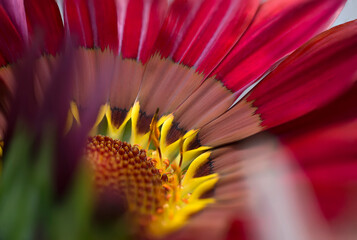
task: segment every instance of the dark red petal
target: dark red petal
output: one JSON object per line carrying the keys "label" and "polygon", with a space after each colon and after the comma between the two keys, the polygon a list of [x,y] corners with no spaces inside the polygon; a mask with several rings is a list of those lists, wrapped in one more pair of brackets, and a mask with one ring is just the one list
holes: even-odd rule
{"label": "dark red petal", "polygon": [[38,102],[36,101],[35,84],[35,78],[34,73],[36,64],[36,60],[37,52],[35,48],[31,48],[29,53],[25,55],[23,60],[18,62],[20,63],[15,65],[11,70],[13,73],[13,79],[12,81],[17,83],[12,100],[10,103],[10,112],[7,118],[8,122],[7,121],[6,141],[10,140],[13,136],[16,125],[21,118],[22,123],[32,127],[36,125],[39,109]]}
{"label": "dark red petal", "polygon": [[0,0],[0,3],[4,8],[7,12],[14,25],[15,26],[25,42],[28,40],[28,33],[26,17],[24,5],[23,0]]}
{"label": "dark red petal", "polygon": [[[0,135],[2,135],[1,133],[3,132],[5,124],[5,119],[4,114],[6,114],[7,113],[9,109],[8,108],[9,98],[11,94],[10,90],[6,83],[2,77],[0,77]],[[1,136],[0,138],[1,140]]]}
{"label": "dark red petal", "polygon": [[249,236],[248,230],[247,230],[249,227],[247,223],[241,220],[237,219],[235,219],[231,224],[228,231],[226,238],[226,240],[237,240],[235,239],[245,240],[249,239],[248,234]]}
{"label": "dark red petal", "polygon": [[1,54],[0,57],[0,66],[2,66],[6,64],[7,63],[5,59]]}
{"label": "dark red petal", "polygon": [[227,0],[191,0],[187,1],[183,0],[175,0],[171,6],[163,27],[160,32],[158,40],[156,43],[156,50],[164,57],[171,57],[176,62],[183,63],[190,66],[195,66],[200,71],[204,72],[207,76],[222,59],[237,41],[246,29],[251,21],[259,4],[256,0],[241,1]]}
{"label": "dark red petal", "polygon": [[43,34],[44,45],[47,52],[51,54],[56,54],[62,44],[63,40],[63,26],[61,17],[59,9],[57,4],[55,0],[24,0],[25,9],[27,17],[28,23],[29,32],[32,34]]}
{"label": "dark red petal", "polygon": [[[107,94],[109,83],[111,79],[111,71],[110,58],[104,58],[105,62],[100,59],[96,59],[97,55],[94,54],[88,57],[93,56],[96,63],[94,67],[90,63],[83,63],[87,61],[93,62],[93,59],[83,59],[83,56],[87,57],[83,52],[94,52],[96,50],[72,49],[69,46],[68,51],[56,58],[56,66],[53,72],[50,76],[52,78],[44,99],[45,99],[42,110],[42,115],[39,122],[44,121],[54,121],[59,138],[56,148],[56,159],[54,165],[55,173],[54,175],[56,187],[54,193],[63,198],[65,192],[69,190],[76,173],[79,162],[83,154],[83,149],[89,132],[93,127],[95,122],[101,105],[104,104]],[[94,82],[89,82],[81,87],[86,98],[85,105],[78,106],[79,110],[79,116],[81,124],[73,126],[64,137],[63,134],[66,124],[70,103],[73,99],[73,91],[75,91],[76,85],[82,83],[77,81],[80,76],[89,76],[93,78]],[[84,66],[93,67],[90,73],[88,74],[89,69]],[[105,53],[99,51],[98,57]]]}
{"label": "dark red petal", "polygon": [[256,80],[263,74],[277,61],[298,47],[310,38],[325,29],[336,17],[346,0],[327,1],[325,0],[271,0],[262,5],[253,23],[232,51],[212,74],[212,76],[216,75],[228,88],[234,91],[241,90]]}
{"label": "dark red petal", "polygon": [[7,123],[6,118],[2,112],[0,112],[0,140],[3,140],[4,138],[5,133],[6,129],[7,125],[6,127]]}
{"label": "dark red petal", "polygon": [[94,0],[87,0],[89,9],[91,16],[92,22],[92,26],[94,37],[94,41],[95,45],[99,47],[103,50],[108,47],[112,50],[116,52],[118,51],[118,37],[117,18],[117,14],[115,0],[104,0],[100,1]]}
{"label": "dark red petal", "polygon": [[287,149],[302,168],[314,187],[321,208],[326,217],[331,218],[340,215],[342,210],[346,210],[348,197],[352,194],[351,187],[356,187],[357,181],[357,122],[357,83],[345,94],[323,108],[317,111],[312,112],[305,116],[275,128],[270,131],[278,136]]}
{"label": "dark red petal", "polygon": [[[292,136],[288,139],[284,139],[283,142],[304,169],[309,170],[320,169],[325,167],[329,168],[329,166],[342,167],[357,161],[357,148],[355,147],[357,143],[357,118],[349,122],[341,123],[335,123],[334,125],[321,127],[317,130],[307,131],[302,135]],[[331,175],[320,176],[325,178],[325,180],[338,182],[339,179]],[[354,180],[357,181],[357,171],[353,176]],[[349,178],[348,175],[340,176],[345,179]],[[323,120],[320,125],[324,125]]]}
{"label": "dark red petal", "polygon": [[64,0],[64,22],[66,31],[70,34],[74,36],[77,41],[83,46],[88,47],[93,47],[94,45],[92,28],[88,5],[86,4],[86,0]]}
{"label": "dark red petal", "polygon": [[357,158],[357,149],[353,146],[357,144],[357,127],[355,128],[357,117],[357,84],[354,84],[354,87],[331,103],[320,109],[295,120],[271,129],[272,133],[279,136],[282,142],[288,146],[298,161],[305,167],[314,166],[336,161],[336,159],[351,158],[354,154]]}
{"label": "dark red petal", "polygon": [[353,78],[357,71],[356,67],[357,63],[357,20],[334,28],[323,33],[311,40],[296,51],[283,62],[270,74],[257,85],[248,96],[246,100],[253,103],[253,106],[257,107],[256,115],[258,113],[263,121],[262,126],[269,128],[291,120],[301,116],[326,104],[338,96],[351,87],[356,78]]}
{"label": "dark red petal", "polygon": [[0,59],[1,65],[4,65],[7,61],[7,63],[16,61],[22,54],[23,48],[23,42],[20,35],[19,34],[3,7],[0,4],[0,27],[1,25],[0,32],[0,55],[1,55]]}
{"label": "dark red petal", "polygon": [[287,146],[302,166],[306,168],[312,168],[324,165],[333,164],[344,164],[349,161],[357,160],[357,150],[355,147],[357,143],[357,119],[354,122],[339,124],[325,128],[310,132],[306,132],[304,135],[295,138],[286,143]]}

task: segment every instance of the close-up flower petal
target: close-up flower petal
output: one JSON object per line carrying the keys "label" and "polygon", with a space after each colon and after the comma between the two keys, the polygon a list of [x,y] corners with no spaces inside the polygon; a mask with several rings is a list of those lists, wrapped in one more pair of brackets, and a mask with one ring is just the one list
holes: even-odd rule
{"label": "close-up flower petal", "polygon": [[24,4],[27,18],[27,23],[30,35],[43,34],[43,36],[45,51],[51,54],[55,55],[60,48],[63,40],[63,26],[61,18],[59,9],[55,1],[56,0],[24,0]]}
{"label": "close-up flower petal", "polygon": [[[252,91],[225,114],[203,127],[201,132],[203,143],[211,145],[223,144],[238,138],[241,139],[268,128],[276,126],[301,116],[324,105],[343,93],[352,86],[355,81],[357,57],[356,58],[357,50],[356,20],[334,28],[333,28],[315,37],[286,58],[281,64],[263,79]],[[219,133],[219,137],[215,135],[217,128],[223,128]],[[241,129],[247,129],[245,132]]]}
{"label": "close-up flower petal", "polygon": [[238,92],[241,88],[245,88],[255,81],[279,60],[294,50],[309,39],[318,33],[322,32],[336,17],[346,1],[342,0],[332,1],[316,0],[291,0],[287,1],[283,0],[273,0],[263,3],[259,9],[255,18],[250,27],[233,50],[212,74],[213,75],[217,74],[217,78],[224,82],[228,88]]}
{"label": "close-up flower petal", "polygon": [[239,239],[260,240],[293,239],[354,239],[357,235],[352,225],[356,219],[354,202],[357,196],[357,125],[356,92],[357,68],[357,20],[342,23],[338,16],[353,5],[347,0],[105,0],[0,0],[0,239],[178,239]]}
{"label": "close-up flower petal", "polygon": [[1,37],[0,51],[1,61],[1,65],[5,65],[8,62],[14,61],[21,56],[22,50],[23,52],[24,42],[16,28],[11,21],[8,15],[4,9],[4,8],[0,6],[0,19],[2,28],[1,29],[2,32]]}

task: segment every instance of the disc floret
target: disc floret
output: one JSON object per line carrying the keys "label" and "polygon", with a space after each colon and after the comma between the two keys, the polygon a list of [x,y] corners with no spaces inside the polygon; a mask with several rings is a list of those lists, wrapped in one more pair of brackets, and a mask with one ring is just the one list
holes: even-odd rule
{"label": "disc floret", "polygon": [[[164,235],[184,225],[190,215],[202,209],[208,204],[216,202],[213,198],[202,198],[202,195],[213,188],[218,179],[218,174],[210,174],[203,176],[196,176],[199,169],[210,160],[210,148],[203,145],[190,150],[189,146],[197,134],[197,130],[188,131],[172,143],[168,143],[167,136],[173,124],[173,115],[167,115],[158,119],[156,114],[152,119],[149,130],[143,134],[139,132],[137,126],[140,109],[138,102],[130,110],[125,120],[119,127],[115,128],[111,122],[109,109],[106,115],[108,123],[108,136],[97,135],[89,138],[86,150],[86,155],[94,170],[95,185],[99,193],[111,191],[124,201],[127,206],[127,211],[141,220],[139,221],[151,235]],[[129,125],[131,130],[128,143],[121,140],[124,131]]]}

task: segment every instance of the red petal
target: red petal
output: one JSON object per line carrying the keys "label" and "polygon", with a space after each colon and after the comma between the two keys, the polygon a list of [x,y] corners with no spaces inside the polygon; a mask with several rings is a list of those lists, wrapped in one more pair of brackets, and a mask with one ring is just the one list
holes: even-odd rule
{"label": "red petal", "polygon": [[323,30],[333,21],[345,2],[345,0],[328,1],[324,0],[273,0],[267,2],[262,5],[253,23],[234,49],[222,63],[214,72],[212,76],[217,74],[217,78],[223,81],[226,86],[233,91],[237,91],[241,90],[257,79],[273,65],[277,61],[298,47],[314,35]]}
{"label": "red petal", "polygon": [[306,170],[305,173],[311,183],[314,190],[321,210],[325,217],[329,220],[340,218],[355,205],[355,201],[357,185],[357,164],[356,162],[357,158],[352,159],[353,160],[342,165],[340,164],[321,166],[319,168]]}
{"label": "red petal", "polygon": [[0,0],[0,2],[8,14],[13,23],[16,27],[21,36],[24,41],[27,41],[28,37],[28,33],[26,17],[24,5],[23,0]]}
{"label": "red petal", "polygon": [[[64,18],[66,27],[69,32],[79,38],[80,44],[87,47],[91,47],[95,46],[99,47],[103,50],[108,47],[115,52],[118,51],[119,42],[118,37],[118,27],[119,21],[117,17],[117,6],[115,0],[106,0],[102,1],[88,0],[66,0],[64,3]],[[126,2],[124,0],[120,3]]]}
{"label": "red petal", "polygon": [[13,62],[17,60],[21,55],[23,50],[23,42],[20,36],[3,7],[0,4],[0,27],[1,25],[0,32],[0,56],[1,54],[0,61],[1,65],[3,65],[7,62]]}
{"label": "red petal", "polygon": [[156,44],[156,49],[163,57],[171,57],[174,61],[197,67],[198,71],[202,71],[208,75],[213,69],[222,59],[245,31],[252,19],[258,6],[258,1],[254,0],[243,1],[225,0],[191,0],[187,1],[181,0],[177,0],[172,4]]}
{"label": "red petal", "polygon": [[351,192],[350,186],[357,183],[357,167],[356,163],[357,159],[357,109],[356,105],[357,99],[357,83],[353,88],[333,102],[321,109],[313,112],[303,117],[278,127],[272,130],[273,133],[279,136],[282,142],[288,150],[301,166],[313,185],[321,207],[326,217],[331,218],[340,214],[342,210],[346,210],[347,199]]}
{"label": "red petal", "polygon": [[92,47],[94,46],[92,29],[90,16],[88,6],[86,3],[86,0],[64,0],[64,17],[65,27],[67,31],[71,34],[75,36],[81,45],[87,47]]}
{"label": "red petal", "polygon": [[319,108],[323,106],[346,91],[357,79],[352,77],[356,74],[357,56],[357,20],[332,29],[321,34],[300,48],[279,65],[279,67],[264,79],[253,89],[251,93],[232,108],[224,114],[201,128],[199,135],[201,143],[215,146],[239,140],[245,138],[263,130],[292,120]]}
{"label": "red petal", "polygon": [[117,14],[115,0],[104,0],[100,1],[92,0],[86,0],[89,1],[88,5],[92,18],[92,23],[95,44],[103,50],[108,47],[114,51],[118,51],[118,39],[117,18]]}
{"label": "red petal", "polygon": [[[166,8],[167,4],[167,0],[141,0],[137,1],[130,1],[127,3],[127,7],[124,16],[118,14],[119,17],[125,18],[123,30],[123,35],[119,37],[122,39],[121,52],[124,58],[135,58],[139,59],[143,62],[146,62],[152,52],[153,45],[158,35]],[[120,6],[119,10],[121,14],[124,14],[121,10],[123,6]]]}
{"label": "red petal", "polygon": [[323,33],[316,37],[300,48],[291,55],[283,62],[269,75],[253,89],[246,99],[258,108],[256,112],[263,120],[262,125],[266,127],[276,126],[301,116],[326,104],[338,96],[351,87],[356,78],[352,78],[356,72],[357,58],[357,20],[337,27]]}
{"label": "red petal", "polygon": [[[357,137],[357,118],[351,122],[341,123],[337,123],[334,125],[327,127],[326,126],[314,131],[306,131],[303,135],[291,137],[289,140],[285,139],[284,143],[289,150],[293,155],[297,159],[304,169],[310,169],[312,170],[335,165],[335,167],[340,166],[345,166],[350,162],[357,161]],[[336,184],[339,179],[331,175],[320,176],[325,177],[324,181],[335,182]],[[357,181],[357,171],[353,176],[354,180]],[[350,178],[346,175],[340,175],[344,179]],[[323,121],[321,124],[324,125]]]}
{"label": "red petal", "polygon": [[327,105],[321,109],[313,112],[305,116],[278,127],[271,130],[274,134],[279,136],[283,142],[290,150],[298,161],[305,167],[315,166],[321,164],[325,164],[329,162],[336,162],[336,160],[349,159],[353,156],[357,156],[357,151],[355,147],[357,143],[357,108],[356,104],[357,100],[357,83],[348,92],[333,102]]}
{"label": "red petal", "polygon": [[57,3],[53,0],[24,0],[25,9],[27,17],[28,22],[29,32],[33,34],[43,34],[45,46],[45,50],[49,53],[54,54],[58,51],[61,46],[63,39],[63,26],[61,16],[58,7]]}

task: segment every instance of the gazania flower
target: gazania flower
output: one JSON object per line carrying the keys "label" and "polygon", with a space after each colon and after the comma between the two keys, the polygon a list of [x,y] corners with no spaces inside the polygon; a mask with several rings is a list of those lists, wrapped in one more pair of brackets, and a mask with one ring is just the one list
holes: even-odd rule
{"label": "gazania flower", "polygon": [[256,158],[246,159],[246,140],[254,150],[262,133],[268,133],[292,154],[304,171],[291,174],[298,179],[303,176],[310,180],[326,219],[335,219],[345,209],[341,197],[355,196],[356,124],[357,22],[353,21],[323,32],[334,21],[344,4],[345,0],[272,0],[261,3],[257,0],[176,0],[169,3],[165,0],[64,0],[59,7],[54,0],[3,0],[0,9],[1,116],[3,171],[0,189],[0,237],[8,239],[39,235],[45,238],[116,238],[127,236],[138,238],[199,238],[222,239],[234,221],[244,219],[248,211],[250,190],[244,183],[249,174],[240,166]]}

